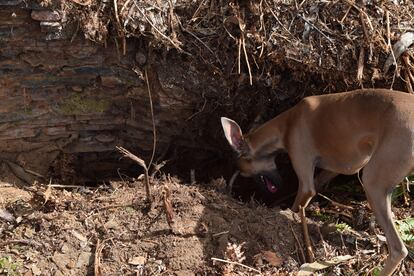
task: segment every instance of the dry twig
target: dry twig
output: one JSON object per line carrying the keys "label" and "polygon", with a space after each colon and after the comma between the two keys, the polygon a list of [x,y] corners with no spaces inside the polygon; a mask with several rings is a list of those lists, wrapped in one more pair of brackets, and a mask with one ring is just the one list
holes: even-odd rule
{"label": "dry twig", "polygon": [[165,184],[163,187],[162,194],[164,210],[166,215],[168,225],[172,230],[172,227],[174,223],[174,213],[171,202],[171,193],[167,186]]}
{"label": "dry twig", "polygon": [[365,49],[363,47],[361,47],[358,62],[357,79],[362,86],[363,74],[364,67]]}
{"label": "dry twig", "polygon": [[134,1],[135,6],[140,13],[141,13],[144,18],[156,32],[160,34],[161,36],[162,37],[170,42],[172,46],[173,46],[178,50],[183,53],[185,53],[189,55],[191,55],[192,54],[188,53],[185,51],[170,38],[161,32],[146,15],[141,9],[137,3],[135,2]]}
{"label": "dry twig", "polygon": [[123,156],[128,158],[134,161],[144,169],[144,177],[146,193],[146,198],[148,202],[151,202],[151,197],[149,180],[148,169],[146,165],[144,160],[138,157],[127,150],[125,148],[117,146],[116,148]]}
{"label": "dry twig", "polygon": [[121,38],[122,42],[122,52],[125,57],[126,54],[126,40],[124,32],[122,27],[120,21],[118,13],[118,9],[117,2],[119,0],[113,0],[114,6],[114,12],[116,21],[117,29],[118,32]]}
{"label": "dry twig", "polygon": [[151,168],[154,159],[156,148],[156,142],[157,140],[155,122],[154,111],[153,107],[152,96],[149,82],[148,77],[147,69],[145,69],[145,76],[148,92],[149,99],[150,103],[150,108],[152,121],[153,133],[153,144],[152,153],[150,161],[148,165],[148,169]]}
{"label": "dry twig", "polygon": [[213,257],[210,259],[214,261],[222,262],[226,263],[240,266],[255,272],[261,275],[261,272],[260,271],[256,269],[243,264],[237,262],[231,261],[226,260]]}
{"label": "dry twig", "polygon": [[41,248],[42,246],[43,245],[37,242],[37,241],[26,239],[11,239],[13,240],[8,240],[1,242],[0,243],[0,247],[3,247],[9,244],[20,244],[29,245],[37,248]]}
{"label": "dry twig", "polygon": [[324,198],[329,201],[332,205],[337,206],[337,207],[349,210],[353,210],[355,209],[351,206],[348,206],[335,201],[320,193],[318,193],[318,195]]}
{"label": "dry twig", "polygon": [[300,255],[302,259],[303,263],[306,262],[306,258],[301,244],[300,241],[297,236],[291,224],[289,223],[291,231],[297,244],[298,250],[299,248]]}
{"label": "dry twig", "polygon": [[307,252],[307,262],[310,263],[314,262],[315,257],[313,252],[309,235],[308,229],[305,212],[305,208],[304,208],[301,206],[299,206],[299,211],[302,225],[304,238],[306,248]]}
{"label": "dry twig", "polygon": [[98,238],[95,250],[94,265],[94,275],[97,276],[102,276],[102,274],[100,262],[101,254],[104,247],[104,242],[101,243],[99,239],[100,238]]}

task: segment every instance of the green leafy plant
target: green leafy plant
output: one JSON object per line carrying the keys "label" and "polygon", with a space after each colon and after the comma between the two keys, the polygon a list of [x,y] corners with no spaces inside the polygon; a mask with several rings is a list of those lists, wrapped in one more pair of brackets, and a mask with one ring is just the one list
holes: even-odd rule
{"label": "green leafy plant", "polygon": [[377,267],[376,267],[372,270],[371,275],[374,276],[379,276],[382,269],[383,268]]}
{"label": "green leafy plant", "polygon": [[403,220],[397,220],[396,223],[397,228],[400,234],[401,238],[406,244],[408,248],[409,252],[410,259],[414,259],[414,220],[413,216],[408,218]]}
{"label": "green leafy plant", "polygon": [[10,256],[5,256],[7,257],[1,257],[0,260],[0,275],[15,276],[19,275],[18,271],[17,273],[18,264],[13,262]]}
{"label": "green leafy plant", "polygon": [[314,211],[312,214],[314,217],[320,219],[322,221],[327,221],[331,220],[331,216],[330,216],[327,214],[323,213],[319,211]]}
{"label": "green leafy plant", "polygon": [[343,222],[341,223],[339,223],[335,224],[336,230],[340,232],[344,232],[343,231],[351,229],[351,227],[347,224]]}
{"label": "green leafy plant", "polygon": [[403,186],[401,185],[407,185],[407,180],[408,182],[408,186],[411,191],[414,189],[414,175],[412,175],[410,176],[405,178],[393,191],[391,197],[391,201],[394,202],[403,196]]}
{"label": "green leafy plant", "polygon": [[[392,192],[391,197],[391,201],[394,202],[400,198],[403,194],[403,189],[401,185],[398,185]],[[404,185],[403,183],[402,185]]]}

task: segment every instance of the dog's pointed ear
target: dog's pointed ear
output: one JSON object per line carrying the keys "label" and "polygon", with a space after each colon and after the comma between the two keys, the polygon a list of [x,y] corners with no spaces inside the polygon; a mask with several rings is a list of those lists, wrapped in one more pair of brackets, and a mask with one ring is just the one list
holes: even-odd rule
{"label": "dog's pointed ear", "polygon": [[242,150],[242,146],[244,141],[243,135],[240,127],[236,122],[230,119],[225,117],[221,117],[221,121],[225,136],[229,143],[235,151],[239,152]]}

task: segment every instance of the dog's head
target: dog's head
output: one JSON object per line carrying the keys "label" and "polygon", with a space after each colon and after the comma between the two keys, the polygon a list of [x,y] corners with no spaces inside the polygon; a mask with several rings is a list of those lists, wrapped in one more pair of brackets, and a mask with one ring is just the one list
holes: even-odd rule
{"label": "dog's head", "polygon": [[225,136],[231,146],[237,154],[237,165],[242,176],[247,177],[251,177],[261,185],[264,185],[269,192],[276,193],[281,186],[282,180],[278,172],[274,159],[274,153],[266,153],[261,151],[257,152],[254,152],[249,144],[248,136],[243,136],[241,129],[236,122],[222,116],[221,121]]}

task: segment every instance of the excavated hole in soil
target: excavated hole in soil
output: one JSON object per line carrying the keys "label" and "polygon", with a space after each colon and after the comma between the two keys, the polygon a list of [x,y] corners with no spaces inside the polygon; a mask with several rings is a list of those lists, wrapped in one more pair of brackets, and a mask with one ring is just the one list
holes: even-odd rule
{"label": "excavated hole in soil", "polygon": [[[143,173],[143,170],[135,163],[125,158],[120,159],[120,155],[116,152],[102,152],[98,153],[63,154],[50,166],[50,175],[55,181],[66,184],[80,184],[88,186],[96,186],[114,180],[123,180],[127,181],[137,177]],[[232,191],[232,196],[237,199],[245,202],[253,199],[268,206],[280,205],[283,209],[292,205],[297,190],[298,184],[297,178],[286,153],[281,153],[276,156],[275,161],[279,169],[283,182],[278,192],[273,194],[253,179],[239,176],[234,180]],[[196,151],[190,156],[181,155],[179,159],[174,160],[161,169],[162,173],[176,175],[186,183],[191,183],[191,170],[194,170],[195,179],[197,184],[202,185],[209,182],[214,179],[222,177],[228,182],[236,169],[232,161],[228,159],[219,157],[214,159],[194,162],[192,155],[202,154]],[[222,192],[227,192],[224,188]],[[207,159],[212,157],[208,156]]]}
{"label": "excavated hole in soil", "polygon": [[[67,184],[80,184],[88,186],[97,186],[115,180],[129,181],[140,176],[144,172],[137,164],[125,158],[120,159],[120,155],[116,151],[107,152],[93,153],[65,154],[59,157],[50,168],[50,176],[56,181]],[[269,207],[278,206],[283,209],[291,207],[297,192],[298,186],[298,180],[294,170],[286,153],[281,152],[276,155],[275,159],[282,181],[280,188],[276,193],[269,192],[265,186],[251,178],[239,176],[235,179],[232,189],[232,196],[240,201],[247,202],[253,199]],[[210,160],[194,163],[194,154],[202,154],[196,151],[192,156],[186,155],[182,155],[174,161],[167,164],[161,171],[163,173],[176,175],[186,183],[191,183],[191,170],[194,170],[197,185],[203,185],[214,179],[222,177],[229,183],[231,177],[236,169],[231,159],[221,157],[213,158],[210,155]],[[353,176],[339,176],[334,179],[330,185],[334,186],[348,185],[351,183],[358,183],[355,175]],[[224,186],[222,192],[228,192]],[[363,194],[360,195],[362,200]]]}
{"label": "excavated hole in soil", "polygon": [[[205,141],[191,147],[169,146],[167,151],[162,154],[156,152],[155,164],[163,161],[169,160],[160,172],[177,176],[185,183],[191,183],[191,170],[194,170],[195,183],[202,185],[222,176],[228,183],[236,169],[231,151],[222,135],[222,130],[216,128],[220,125],[211,122],[218,122],[218,118],[212,119],[209,113],[202,115],[209,118],[199,118],[197,122],[193,122],[193,127],[206,129],[204,136],[211,140],[209,144],[216,148],[212,150],[203,148]],[[51,176],[62,183],[87,185],[94,186],[114,180],[130,180],[137,177],[143,173],[142,168],[132,161],[122,157],[119,153],[115,151],[68,154],[62,154],[51,167]],[[232,193],[233,197],[242,201],[248,201],[254,199],[269,206],[278,206],[286,208],[291,206],[297,193],[298,181],[287,154],[279,153],[275,159],[283,182],[278,192],[272,194],[264,187],[251,178],[237,177],[233,185]],[[277,94],[265,90],[255,89],[261,92],[254,96],[259,98],[237,111],[243,113],[245,118],[255,118],[257,112],[262,112],[262,123],[267,120],[290,108],[298,102],[301,97],[279,98]],[[293,79],[288,71],[282,71],[278,91],[288,91],[288,95],[300,95],[305,96],[314,94],[315,87],[324,87],[319,79],[310,78],[305,86],[290,80]],[[132,148],[127,149],[148,162],[151,152],[140,155]],[[215,113],[226,114],[225,106],[223,110],[214,110]],[[252,125],[241,125],[242,129],[248,130]],[[343,177],[336,177],[335,182],[341,183]],[[252,92],[241,89],[239,96],[243,99],[241,92]],[[234,106],[239,106],[240,102],[235,102]],[[304,86],[310,88],[304,90]],[[243,111],[249,111],[246,115]],[[256,107],[252,112],[252,107]]]}

